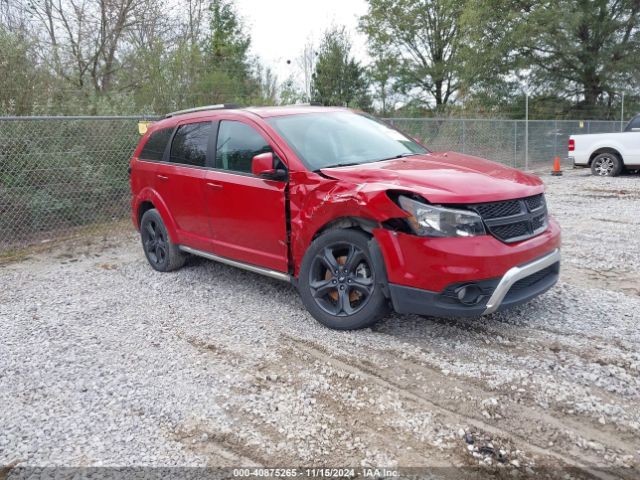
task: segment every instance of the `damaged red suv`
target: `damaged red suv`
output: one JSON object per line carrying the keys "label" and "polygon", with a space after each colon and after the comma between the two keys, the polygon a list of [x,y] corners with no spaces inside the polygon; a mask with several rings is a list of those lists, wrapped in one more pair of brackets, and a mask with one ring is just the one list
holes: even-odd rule
{"label": "damaged red suv", "polygon": [[165,272],[180,268],[190,253],[295,284],[309,313],[326,326],[337,329],[355,329],[371,325],[393,308],[396,312],[438,316],[476,316],[492,313],[527,301],[551,288],[558,281],[560,256],[560,228],[548,214],[541,179],[490,161],[453,152],[435,153],[395,129],[367,115],[345,109],[308,106],[249,108],[214,106],[173,113],[150,126],[131,159],[132,217],[140,233],[145,254],[153,269]]}

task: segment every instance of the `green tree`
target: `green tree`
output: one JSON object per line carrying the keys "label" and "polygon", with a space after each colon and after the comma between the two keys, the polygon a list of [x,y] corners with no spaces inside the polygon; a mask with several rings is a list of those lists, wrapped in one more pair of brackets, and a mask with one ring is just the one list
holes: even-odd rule
{"label": "green tree", "polygon": [[290,75],[280,86],[279,97],[279,105],[290,105],[298,103],[301,103],[305,101],[305,93],[301,88],[297,86],[294,75]]}
{"label": "green tree", "polygon": [[370,49],[374,52],[383,52],[388,57],[397,59],[398,64],[397,83],[401,91],[415,101],[439,108],[452,102],[459,87],[459,76],[460,62],[459,53],[460,33],[459,22],[466,1],[452,0],[368,0],[368,12],[360,20],[360,28],[368,37]]}
{"label": "green tree", "polygon": [[513,42],[517,35],[516,31],[520,24],[521,13],[507,0],[478,0],[473,2],[468,2],[460,17],[459,68],[460,79],[459,98],[468,109],[482,113],[497,107],[499,111],[510,110],[510,105],[516,101],[518,105],[522,102],[522,113],[524,116],[524,101],[519,96],[523,94],[522,86],[517,75],[523,66],[523,61],[514,49]]}
{"label": "green tree", "polygon": [[46,98],[42,95],[49,76],[32,61],[33,51],[33,43],[22,33],[13,33],[0,24],[0,114],[19,115],[26,115],[34,113],[38,108],[38,102],[46,102]]}
{"label": "green tree", "polygon": [[271,103],[275,101],[275,80],[271,71],[249,56],[249,48],[251,44],[251,38],[246,32],[246,28],[231,0],[211,0],[209,7],[210,18],[208,38],[205,40],[203,57],[204,63],[202,75],[195,86],[194,105],[206,103],[230,103],[253,104]]}
{"label": "green tree", "polygon": [[395,109],[395,105],[397,100],[397,88],[395,84],[398,65],[397,59],[389,55],[382,51],[378,52],[372,52],[373,60],[372,64],[368,67],[367,72],[373,92],[374,98],[379,101],[379,112],[381,116],[386,116]]}
{"label": "green tree", "polygon": [[334,27],[325,32],[321,42],[312,80],[312,100],[327,105],[334,105],[354,107],[366,110],[371,108],[371,100],[368,90],[368,83],[364,69],[351,55],[351,44],[344,28]]}
{"label": "green tree", "polygon": [[531,82],[544,90],[558,92],[569,97],[580,96],[580,105],[590,109],[600,104],[611,104],[613,96],[636,81],[638,72],[638,53],[640,49],[640,2],[636,0],[548,0],[530,9],[518,30],[528,41],[517,44],[519,50],[526,60],[531,70]]}
{"label": "green tree", "polygon": [[250,44],[250,36],[246,34],[244,26],[236,11],[233,3],[228,0],[212,0],[209,8],[211,17],[210,24],[210,34],[207,43],[207,61],[211,63],[211,67],[218,70],[224,70],[232,76],[245,76],[249,73],[248,51]]}
{"label": "green tree", "polygon": [[205,95],[198,91],[203,73],[204,62],[200,48],[184,39],[180,39],[170,47],[159,39],[146,47],[133,53],[128,72],[128,76],[137,80],[133,93],[135,108],[139,113],[164,113],[203,104],[209,100]]}
{"label": "green tree", "polygon": [[[640,64],[636,61],[640,47],[640,2],[636,0],[545,0],[541,1],[503,0],[478,0],[469,4],[463,16],[463,25],[466,42],[463,56],[465,87],[484,103],[496,100],[501,101],[527,88],[541,108],[550,108],[554,104],[564,111],[584,117],[600,117],[609,115],[623,91],[629,96],[640,87]],[[551,109],[551,114],[559,113]]]}

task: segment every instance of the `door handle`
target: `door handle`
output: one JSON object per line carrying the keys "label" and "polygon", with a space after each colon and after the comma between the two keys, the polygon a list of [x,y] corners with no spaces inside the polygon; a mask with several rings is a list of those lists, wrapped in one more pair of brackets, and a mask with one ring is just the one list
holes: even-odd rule
{"label": "door handle", "polygon": [[211,182],[207,182],[206,185],[211,188],[216,190],[220,190],[223,189],[223,185],[217,183]]}
{"label": "door handle", "polygon": [[166,181],[170,178],[169,177],[164,175],[159,174],[158,173],[157,178],[161,180]]}

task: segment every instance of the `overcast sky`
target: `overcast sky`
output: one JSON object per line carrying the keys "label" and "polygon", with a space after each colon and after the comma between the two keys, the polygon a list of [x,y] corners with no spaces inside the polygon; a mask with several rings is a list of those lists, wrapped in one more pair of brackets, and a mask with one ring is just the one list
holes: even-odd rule
{"label": "overcast sky", "polygon": [[[366,0],[236,0],[237,9],[250,29],[252,40],[252,53],[259,56],[277,75],[280,81],[286,79],[292,71],[295,58],[299,56],[308,38],[312,38],[317,46],[323,31],[333,24],[346,26],[352,39],[354,57],[366,63],[366,38],[357,32],[358,17],[367,11]],[[291,67],[285,62],[289,59],[293,61]]]}

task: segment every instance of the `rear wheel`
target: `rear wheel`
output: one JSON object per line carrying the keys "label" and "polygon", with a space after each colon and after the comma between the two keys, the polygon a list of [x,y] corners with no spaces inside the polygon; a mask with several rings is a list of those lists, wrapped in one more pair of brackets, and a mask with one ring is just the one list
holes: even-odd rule
{"label": "rear wheel", "polygon": [[379,283],[384,276],[383,272],[376,270],[369,247],[369,238],[360,231],[346,229],[329,231],[316,239],[311,245],[305,255],[301,266],[299,278],[299,289],[304,305],[315,319],[327,327],[342,330],[358,329],[372,325],[388,313],[388,303]]}
{"label": "rear wheel", "polygon": [[616,176],[620,174],[623,168],[622,162],[619,156],[614,153],[605,152],[598,155],[594,158],[591,164],[591,170],[594,175],[601,176]]}
{"label": "rear wheel", "polygon": [[178,269],[183,266],[186,258],[176,245],[172,243],[165,226],[160,215],[156,209],[151,209],[145,212],[141,220],[140,229],[142,243],[146,258],[151,266],[157,271],[166,272]]}

